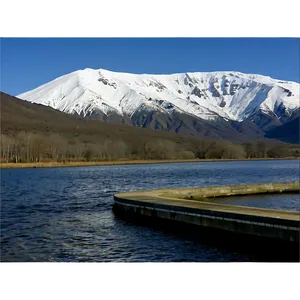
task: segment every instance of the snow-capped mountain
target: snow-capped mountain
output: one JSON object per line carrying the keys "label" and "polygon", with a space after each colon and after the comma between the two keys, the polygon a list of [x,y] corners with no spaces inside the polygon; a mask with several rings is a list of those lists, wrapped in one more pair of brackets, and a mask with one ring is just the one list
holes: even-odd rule
{"label": "snow-capped mountain", "polygon": [[[124,120],[135,125],[147,127],[145,123],[150,114],[157,113],[170,120],[174,114],[178,115],[182,114],[191,116],[195,118],[210,121],[215,121],[221,118],[226,121],[236,121],[240,122],[246,120],[257,121],[257,114],[270,116],[281,124],[281,119],[287,119],[299,110],[299,83],[287,81],[276,80],[262,75],[246,74],[238,72],[206,72],[184,73],[165,75],[134,74],[114,72],[102,69],[97,70],[87,69],[73,72],[58,78],[35,89],[19,95],[16,97],[35,103],[43,104],[67,113],[103,119],[115,116],[117,121]],[[168,127],[168,124],[162,124],[162,127]]]}

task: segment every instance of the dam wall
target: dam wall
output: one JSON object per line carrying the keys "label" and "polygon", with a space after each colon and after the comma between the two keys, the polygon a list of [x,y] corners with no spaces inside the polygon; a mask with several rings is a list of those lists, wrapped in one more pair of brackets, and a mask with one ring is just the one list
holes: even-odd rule
{"label": "dam wall", "polygon": [[299,193],[299,182],[293,182],[291,183],[278,183],[224,186],[216,186],[193,188],[165,189],[148,191],[140,191],[116,194],[114,197],[114,210],[124,216],[138,216],[152,219],[153,221],[160,220],[176,221],[178,223],[194,225],[200,228],[208,228],[221,230],[221,231],[241,234],[247,236],[264,238],[291,243],[299,244],[299,237],[300,213],[296,211],[291,211],[267,209],[208,202],[207,198],[231,196],[240,196],[253,194],[278,193]]}

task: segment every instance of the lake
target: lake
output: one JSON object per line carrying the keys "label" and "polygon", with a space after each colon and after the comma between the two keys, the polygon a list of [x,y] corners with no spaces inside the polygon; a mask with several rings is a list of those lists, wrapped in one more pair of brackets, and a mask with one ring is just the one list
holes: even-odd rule
{"label": "lake", "polygon": [[[129,223],[115,217],[112,211],[113,195],[119,192],[132,190],[219,185],[299,181],[299,160],[268,160],[264,161],[244,161],[210,162],[135,165],[47,168],[1,169],[1,261],[39,262],[187,262],[259,261],[256,254],[237,251],[221,245],[214,245],[202,242],[195,238],[157,228]],[[262,199],[263,206],[270,207],[276,203],[275,208],[297,210],[299,201],[294,197],[284,197],[274,202],[270,197],[266,201]],[[248,205],[253,205],[258,199],[250,199]],[[237,205],[243,205],[240,201]]]}

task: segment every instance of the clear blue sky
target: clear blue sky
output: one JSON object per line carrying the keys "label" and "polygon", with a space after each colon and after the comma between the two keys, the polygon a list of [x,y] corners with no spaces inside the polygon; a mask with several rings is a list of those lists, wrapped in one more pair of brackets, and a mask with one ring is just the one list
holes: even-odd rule
{"label": "clear blue sky", "polygon": [[33,89],[60,76],[79,69],[90,68],[98,69],[102,68],[114,71],[120,71],[136,73],[154,73],[152,74],[202,71],[236,71],[266,75],[274,78],[299,82],[299,67],[300,39],[278,38],[145,38],[110,38],[79,38],[75,39],[71,38],[10,38],[1,39],[1,87],[1,91],[14,95]]}

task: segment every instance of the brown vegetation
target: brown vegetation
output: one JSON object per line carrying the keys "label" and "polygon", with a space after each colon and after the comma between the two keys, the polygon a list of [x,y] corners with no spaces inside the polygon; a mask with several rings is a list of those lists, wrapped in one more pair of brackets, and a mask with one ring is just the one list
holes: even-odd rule
{"label": "brown vegetation", "polygon": [[117,138],[91,139],[87,139],[85,135],[69,138],[62,134],[55,133],[41,134],[21,131],[14,136],[1,134],[1,163],[69,162],[77,162],[135,160],[172,160],[195,159],[227,159],[276,158],[299,155],[299,149],[293,149],[288,145],[282,144],[268,145],[264,142],[260,141],[249,144],[234,144],[222,141],[183,141],[181,144],[171,140],[158,138],[145,138],[140,141],[121,140]]}
{"label": "brown vegetation", "polygon": [[[205,162],[210,163],[208,162],[227,161],[239,161],[250,160],[248,159],[202,159],[204,160],[196,159],[184,159],[174,160],[167,159],[169,160],[127,160],[105,161],[89,161],[91,162],[84,161],[60,162],[56,162],[52,161],[48,162],[39,162],[33,163],[35,162],[17,163],[0,163],[0,168],[36,168],[59,167],[70,167],[91,166],[100,166],[121,165],[144,164],[172,163],[178,163],[182,162],[186,163],[201,162]],[[271,160],[274,158],[265,158],[263,159],[249,159],[252,160]],[[283,159],[296,159],[293,157],[288,158],[280,158]],[[276,160],[279,158],[275,158]]]}

